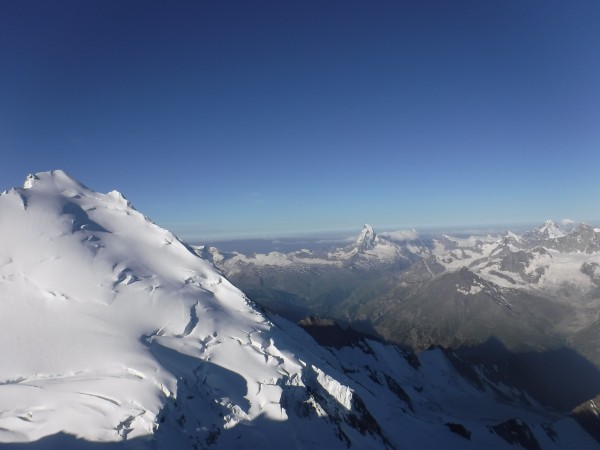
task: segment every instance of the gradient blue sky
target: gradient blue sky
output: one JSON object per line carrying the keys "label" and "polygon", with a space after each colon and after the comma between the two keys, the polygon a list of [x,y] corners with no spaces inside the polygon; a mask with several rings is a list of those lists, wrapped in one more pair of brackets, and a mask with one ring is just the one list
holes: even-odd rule
{"label": "gradient blue sky", "polygon": [[135,206],[159,224],[190,240],[354,228],[368,222],[379,228],[393,228],[539,222],[547,218],[600,219],[600,8],[598,0],[408,1],[60,1],[1,0],[0,11],[0,189],[21,185],[26,173],[61,168],[97,191],[120,190]]}

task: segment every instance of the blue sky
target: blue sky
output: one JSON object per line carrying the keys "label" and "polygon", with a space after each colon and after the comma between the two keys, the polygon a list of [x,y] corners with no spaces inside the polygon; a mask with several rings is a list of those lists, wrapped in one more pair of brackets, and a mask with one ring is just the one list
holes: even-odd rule
{"label": "blue sky", "polygon": [[600,218],[600,3],[596,1],[356,1],[30,1],[4,0],[0,4],[0,189],[21,185],[26,173],[61,168],[97,191],[120,190],[142,213],[187,239],[200,240],[220,236],[281,235],[320,230],[358,229],[365,221],[380,229],[540,222],[547,218],[595,221]]}

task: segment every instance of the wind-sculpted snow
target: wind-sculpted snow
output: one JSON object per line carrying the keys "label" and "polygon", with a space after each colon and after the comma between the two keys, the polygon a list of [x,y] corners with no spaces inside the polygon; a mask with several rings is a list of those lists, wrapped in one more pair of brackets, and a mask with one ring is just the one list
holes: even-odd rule
{"label": "wind-sculpted snow", "polygon": [[[299,349],[250,304],[242,293],[168,231],[161,229],[133,208],[119,192],[103,194],[92,191],[59,170],[28,176],[24,188],[13,189],[0,195],[0,345],[0,442],[28,442],[61,432],[91,441],[123,441],[150,435],[158,437],[154,445],[165,448],[200,447],[211,445],[230,447],[243,437],[249,447],[271,440],[277,445],[302,441],[308,445],[345,446],[347,441],[364,441],[360,446],[381,445],[381,437],[366,436],[346,421],[338,422],[335,433],[326,421],[307,424],[305,428],[289,425],[248,427],[252,423],[294,423],[299,407],[327,416],[335,411],[337,418],[359,413],[352,410],[352,391],[319,368],[307,365],[297,356]],[[282,399],[291,386],[299,392],[300,405],[283,404]],[[298,435],[309,426],[315,427],[316,434]],[[320,398],[310,394],[319,386]],[[307,379],[313,385],[310,389],[304,385]]]}

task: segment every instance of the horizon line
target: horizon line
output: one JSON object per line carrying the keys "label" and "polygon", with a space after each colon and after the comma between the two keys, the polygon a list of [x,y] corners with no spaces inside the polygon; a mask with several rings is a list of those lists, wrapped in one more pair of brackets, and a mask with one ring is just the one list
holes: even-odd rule
{"label": "horizon line", "polygon": [[[271,231],[233,231],[229,232],[209,231],[177,230],[178,226],[172,223],[167,228],[183,240],[192,244],[207,242],[211,243],[244,240],[307,239],[326,239],[337,240],[354,236],[359,233],[363,225],[356,227],[330,228],[303,230]],[[598,225],[599,220],[546,219],[542,221],[529,221],[504,223],[472,224],[435,225],[421,226],[373,226],[374,231],[379,234],[401,231],[409,231],[413,230],[427,234],[439,233],[448,234],[455,232],[461,233],[499,233],[511,231],[524,231],[540,226],[547,220],[552,220],[559,225],[567,223],[586,224],[594,226]],[[193,224],[186,222],[186,228]],[[364,226],[370,223],[365,221]]]}

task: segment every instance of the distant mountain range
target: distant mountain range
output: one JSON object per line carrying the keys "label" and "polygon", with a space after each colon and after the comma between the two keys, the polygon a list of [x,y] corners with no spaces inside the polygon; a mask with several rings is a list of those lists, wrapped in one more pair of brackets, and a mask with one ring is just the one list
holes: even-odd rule
{"label": "distant mountain range", "polygon": [[[547,339],[570,336],[592,324],[600,311],[600,229],[581,223],[565,231],[550,219],[537,228],[519,235],[509,232],[502,236],[477,236],[458,238],[446,235],[424,238],[412,229],[403,240],[393,239],[395,233],[379,236],[366,224],[352,244],[324,252],[303,250],[288,253],[246,254],[235,252],[224,253],[213,247],[198,247],[197,252],[215,263],[226,275],[260,304],[292,319],[308,314],[315,314],[335,318],[345,323],[368,322],[383,338],[418,349],[426,348],[432,344],[449,345],[461,328],[458,320],[446,335],[428,336],[439,325],[448,326],[441,318],[425,327],[424,319],[432,320],[440,309],[446,310],[442,316],[449,318],[455,313],[468,320],[484,312],[499,316],[491,321],[499,323],[501,315],[518,327],[518,322],[532,322],[539,331],[536,338],[516,339],[509,347],[543,348]],[[387,322],[400,320],[404,313],[411,321],[418,309],[424,317],[414,322],[414,327],[420,330],[418,335],[411,332],[411,324],[404,323],[400,332]],[[457,340],[462,343],[476,343],[500,330],[489,326],[490,334],[478,336],[476,329]],[[532,302],[536,305],[530,312],[528,305]],[[407,307],[412,303],[419,304],[418,308]],[[511,315],[519,315],[519,320],[515,322]],[[468,315],[460,306],[468,306]],[[510,326],[506,331],[511,335],[513,331]]]}
{"label": "distant mountain range", "polygon": [[[322,252],[304,250],[288,253],[248,254],[220,252],[217,248],[198,247],[197,251],[215,263],[227,277],[263,307],[296,321],[307,315],[314,315],[335,320],[339,323],[418,352],[435,344],[465,352],[475,360],[483,356],[475,351],[491,340],[498,341],[508,353],[500,357],[566,350],[583,356],[596,367],[600,365],[600,229],[583,223],[562,227],[550,219],[536,229],[519,234],[510,232],[500,235],[457,237],[446,235],[423,237],[414,230],[378,235],[366,224],[352,244]],[[567,401],[553,384],[542,393],[543,400],[562,408],[587,395],[582,392]],[[538,361],[530,367],[533,377],[543,377],[551,363]],[[575,372],[564,376],[572,383]]]}
{"label": "distant mountain range", "polygon": [[[580,399],[573,411],[552,409],[538,402],[539,390],[520,361],[472,360],[472,353],[500,354],[517,334],[527,348],[543,349],[568,330],[584,327],[578,337],[595,336],[594,323],[561,320],[571,310],[547,277],[554,266],[544,269],[531,292],[524,294],[530,265],[550,264],[538,245],[523,237],[520,245],[489,240],[460,242],[448,237],[427,241],[415,235],[404,242],[376,235],[367,225],[353,244],[321,254],[303,251],[286,254],[253,255],[225,254],[210,248],[193,249],[137,211],[118,191],[103,194],[93,191],[60,170],[27,176],[24,186],[0,193],[0,444],[3,449],[228,449],[232,448],[431,449],[509,449],[517,445],[529,449],[598,449],[598,420],[592,393],[600,392],[592,382],[570,394],[566,400]],[[461,329],[455,339],[478,344],[454,351],[434,345],[416,354],[412,350],[371,338],[324,317],[304,317],[299,326],[256,305],[200,254],[215,262],[232,277],[255,286],[254,293],[269,292],[271,304],[299,312],[322,310],[385,333],[388,316],[397,316],[397,342],[434,343]],[[512,252],[533,252],[523,271],[503,268],[496,249],[505,246]],[[582,258],[581,276],[595,286],[594,253],[577,250],[572,253]],[[563,350],[553,360],[576,364],[583,374],[598,375],[585,359]],[[558,245],[585,245],[581,240],[596,238],[581,228],[579,240],[573,233],[554,238]],[[501,341],[482,332],[481,328],[508,327]],[[398,312],[397,302],[404,303],[419,328]],[[510,322],[522,314],[536,330]],[[483,259],[493,263],[478,262],[470,269],[454,262]],[[556,261],[561,250],[544,249]],[[507,288],[491,280],[493,276],[512,286]],[[494,270],[515,280],[488,274]],[[544,311],[530,314],[543,301]],[[477,320],[472,327],[462,317]],[[267,284],[278,280],[279,289]]]}

